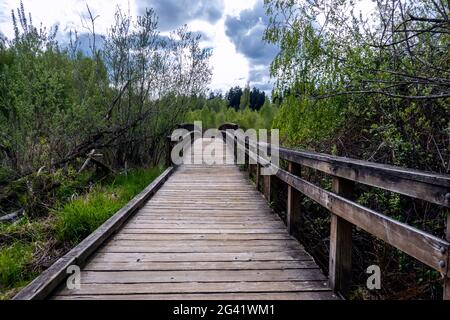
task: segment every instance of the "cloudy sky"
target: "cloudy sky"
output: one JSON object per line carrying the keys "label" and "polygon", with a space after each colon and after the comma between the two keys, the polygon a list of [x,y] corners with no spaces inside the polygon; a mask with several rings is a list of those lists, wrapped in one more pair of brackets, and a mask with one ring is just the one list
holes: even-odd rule
{"label": "cloudy sky", "polygon": [[[204,36],[201,46],[213,48],[213,55],[210,62],[213,67],[212,89],[226,90],[230,87],[236,85],[245,86],[248,80],[251,86],[255,86],[263,90],[270,91],[272,87],[268,72],[268,67],[277,51],[276,47],[266,44],[261,40],[263,32],[267,23],[267,18],[264,13],[263,0],[131,0],[23,0],[26,11],[32,13],[34,25],[42,22],[44,26],[51,26],[58,23],[61,32],[76,29],[83,33],[82,21],[81,17],[86,13],[86,3],[99,18],[95,21],[98,33],[105,33],[112,22],[115,9],[117,5],[135,16],[144,12],[146,7],[153,7],[159,16],[160,30],[166,33],[186,23],[192,31],[201,31]],[[8,37],[12,37],[11,10],[19,5],[19,0],[0,0],[0,31]]]}

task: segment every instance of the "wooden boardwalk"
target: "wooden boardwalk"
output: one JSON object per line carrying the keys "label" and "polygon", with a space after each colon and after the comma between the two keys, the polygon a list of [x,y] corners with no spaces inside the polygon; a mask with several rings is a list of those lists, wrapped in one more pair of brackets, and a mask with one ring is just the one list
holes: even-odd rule
{"label": "wooden boardwalk", "polygon": [[[122,229],[93,254],[86,265],[82,268],[80,289],[68,290],[63,286],[54,293],[52,299],[337,299],[329,288],[326,278],[311,257],[295,239],[289,235],[282,221],[268,206],[265,200],[235,164],[215,164],[181,165],[155,195],[126,223]],[[211,140],[201,139],[194,144],[194,153],[201,151],[211,142],[223,147],[222,139]],[[203,158],[205,162],[224,157],[233,159],[225,147],[225,153]]]}
{"label": "wooden boardwalk", "polygon": [[[227,123],[218,127],[223,139],[199,139],[193,144],[194,156],[190,163],[173,167],[171,157],[166,157],[168,168],[141,192],[92,233],[42,273],[15,296],[14,300],[65,299],[338,299],[334,292],[348,298],[352,283],[352,228],[357,227],[442,274],[443,298],[450,301],[450,175],[416,170],[361,160],[281,147],[245,138],[236,124]],[[445,233],[439,237],[364,206],[354,200],[356,183],[384,190],[441,207],[446,223]],[[325,277],[313,260],[290,234],[297,236],[303,232],[302,217],[306,211],[301,201],[305,197],[330,212],[329,261],[329,278]],[[267,205],[278,182],[286,185],[287,230],[279,218]],[[249,182],[247,173],[243,173],[234,163],[235,152],[227,148],[223,141],[246,154],[244,167],[259,183],[257,189]],[[309,181],[304,172],[304,167],[331,177],[331,191]],[[72,290],[66,289],[66,282],[77,276],[73,274],[73,266],[81,266],[81,288]],[[189,131],[183,138],[201,133],[193,124],[182,124],[177,126]],[[283,160],[282,167],[264,156],[268,147],[274,157]],[[174,147],[172,139],[167,139],[165,155],[170,155]],[[274,176],[261,176],[261,167],[274,169]],[[221,152],[210,154],[213,148]]]}

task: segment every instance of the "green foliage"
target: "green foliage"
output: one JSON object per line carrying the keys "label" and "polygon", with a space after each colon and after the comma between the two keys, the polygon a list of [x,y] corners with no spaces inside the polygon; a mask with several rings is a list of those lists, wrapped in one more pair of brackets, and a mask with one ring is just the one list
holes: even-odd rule
{"label": "green foliage", "polygon": [[[258,111],[263,105],[267,97],[265,92],[255,87],[253,87],[251,91],[248,83],[244,90],[241,87],[237,86],[231,88],[226,92],[225,97],[228,103],[228,106],[234,108],[235,110],[244,109],[245,107],[249,107],[254,110]],[[210,95],[210,99],[214,98],[216,94],[212,93]],[[221,93],[218,97],[222,98]]]}
{"label": "green foliage", "polygon": [[254,128],[255,129],[271,129],[273,120],[278,112],[278,108],[267,99],[266,100],[262,108],[258,111],[254,111],[250,108],[246,107],[237,111],[233,108],[228,106],[228,101],[220,98],[217,98],[209,100],[205,100],[201,109],[195,109],[188,112],[185,119],[186,122],[202,121],[204,129],[217,128],[224,123],[237,123],[241,128],[246,129]]}
{"label": "green foliage", "polygon": [[55,193],[55,197],[61,201],[66,201],[75,195],[81,194],[85,193],[86,190],[89,186],[89,184],[94,178],[91,172],[87,171],[79,174],[74,171],[74,170],[69,168],[67,176],[61,176],[59,181],[60,185],[56,188]]}
{"label": "green foliage", "polygon": [[[439,172],[448,172],[449,129],[448,120],[450,116],[448,89],[449,51],[432,43],[448,43],[448,33],[442,30],[434,32],[439,20],[447,21],[448,9],[441,9],[435,2],[427,0],[417,0],[405,2],[397,0],[381,5],[377,5],[368,17],[368,23],[358,16],[355,2],[337,1],[300,2],[281,0],[266,0],[265,4],[270,21],[264,36],[266,41],[277,44],[281,49],[271,66],[271,73],[277,80],[274,94],[283,99],[279,115],[275,122],[287,143],[325,152]],[[398,29],[424,30],[408,35]],[[423,19],[406,19],[404,12]],[[392,21],[388,24],[383,20],[388,15]],[[321,21],[320,16],[327,16],[326,22]],[[439,19],[428,19],[436,15]]]}
{"label": "green foliage", "polygon": [[4,167],[0,166],[0,185],[4,184],[13,179],[15,172],[11,169],[7,167]]}
{"label": "green foliage", "polygon": [[300,100],[291,96],[287,96],[280,106],[280,110],[274,121],[273,127],[280,129],[280,138],[286,146],[295,146],[299,145],[305,147],[313,148],[320,147],[320,143],[332,138],[337,129],[344,119],[343,108],[337,104],[329,104],[322,101],[311,101],[307,99]]}
{"label": "green foliage", "polygon": [[[436,1],[422,0],[376,2],[369,14],[359,14],[358,2],[325,0],[311,1],[264,0],[269,23],[264,35],[265,40],[280,47],[280,51],[271,64],[271,74],[276,80],[273,96],[281,101],[279,112],[272,125],[280,129],[281,142],[286,145],[355,158],[442,173],[449,173],[450,130],[449,85],[448,80],[450,56],[448,26],[442,27],[448,19],[450,8]],[[354,268],[361,272],[353,272],[354,297],[365,298],[381,297],[388,298],[435,298],[441,295],[439,276],[410,257],[359,231],[354,236]],[[358,202],[379,212],[440,237],[445,233],[445,209],[420,201],[372,188],[362,188],[359,192]],[[328,248],[324,244],[329,236],[328,212],[312,205],[304,209],[306,227],[303,241],[319,260],[328,259]],[[364,289],[366,277],[364,270],[369,264],[378,264],[383,270],[383,283],[381,292],[368,292]],[[309,174],[309,179],[323,186],[319,173]]]}
{"label": "green foliage", "polygon": [[[104,161],[112,166],[123,167],[133,165],[158,164],[164,149],[164,139],[177,123],[181,122],[188,108],[187,99],[204,94],[211,75],[209,64],[210,50],[199,47],[200,38],[184,26],[172,32],[166,37],[159,37],[157,16],[152,8],[134,19],[117,8],[114,23],[103,38],[103,45],[94,47],[95,34],[88,34],[92,54],[88,57],[79,50],[80,42],[75,31],[70,33],[70,45],[66,47],[60,46],[55,39],[57,29],[36,28],[21,4],[19,10],[13,14],[14,39],[0,41],[0,165],[11,170],[19,177],[28,175],[42,168],[46,171],[58,169],[83,157],[93,149],[101,149]],[[0,174],[0,181],[6,178],[3,168]]]}
{"label": "green foliage", "polygon": [[243,93],[240,99],[240,104],[239,106],[240,110],[243,110],[250,107],[250,87],[247,85],[244,89]]}
{"label": "green foliage", "polygon": [[9,48],[0,49],[0,55],[13,57],[8,62],[1,62],[0,71],[0,128],[3,129],[0,138],[0,145],[4,145],[10,166],[19,173],[45,165],[50,168],[51,162],[70,151],[82,138],[98,129],[102,109],[112,94],[109,88],[105,67],[101,62],[95,63],[91,59],[79,56],[72,60],[67,53],[61,50],[51,36],[45,34],[39,35],[32,31],[34,27],[30,24],[22,34],[18,34]]}

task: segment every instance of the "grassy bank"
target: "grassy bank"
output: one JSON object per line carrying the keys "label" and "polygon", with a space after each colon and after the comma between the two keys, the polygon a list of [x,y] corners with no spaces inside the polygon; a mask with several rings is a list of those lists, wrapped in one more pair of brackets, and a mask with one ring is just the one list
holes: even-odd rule
{"label": "grassy bank", "polygon": [[[13,224],[0,223],[0,299],[8,299],[15,295],[21,288],[34,279],[37,275],[48,267],[56,260],[91,233],[142,190],[162,172],[162,168],[152,168],[148,169],[138,169],[131,171],[126,175],[122,174],[108,180],[90,186],[88,192],[77,196],[75,192],[69,197],[63,197],[54,208],[50,208],[47,215],[37,218],[29,218],[25,217]],[[66,183],[60,186],[58,192],[66,195],[70,193]]]}

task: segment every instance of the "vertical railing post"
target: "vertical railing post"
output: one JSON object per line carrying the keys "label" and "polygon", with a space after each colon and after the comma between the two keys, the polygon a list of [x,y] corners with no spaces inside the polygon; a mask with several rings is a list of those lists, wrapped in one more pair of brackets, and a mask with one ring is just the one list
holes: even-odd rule
{"label": "vertical railing post", "polygon": [[249,177],[250,175],[250,157],[249,152],[250,154],[249,145],[249,137],[246,136],[244,139],[244,145],[245,149],[244,151],[245,161],[244,168],[248,173]]}
{"label": "vertical railing post", "polygon": [[238,149],[237,138],[235,135],[233,138],[234,148],[233,146],[234,152],[234,163],[237,164],[238,154]]}
{"label": "vertical railing post", "polygon": [[[351,266],[352,244],[352,224],[336,215],[331,214],[330,243],[329,272],[329,279],[331,288],[336,292],[338,292],[346,296],[349,292],[351,281]],[[346,198],[351,199],[354,197],[354,182],[343,178],[333,177],[332,186],[333,192]]]}
{"label": "vertical railing post", "polygon": [[[297,190],[289,185],[288,186],[287,214],[287,225],[289,233],[295,237],[299,239],[301,220],[302,220],[301,205],[301,193]],[[301,165],[293,162],[288,162],[288,169],[290,173],[297,176],[301,176]]]}
{"label": "vertical railing post", "polygon": [[[446,274],[444,279],[443,288],[443,299],[446,300],[450,300],[450,274]],[[446,230],[446,240],[450,242],[450,209],[446,209],[447,213]],[[447,272],[449,272],[450,270],[450,255],[447,251],[447,263],[446,261]],[[447,197],[450,201],[450,194],[447,194]]]}
{"label": "vertical railing post", "polygon": [[166,154],[165,165],[168,167],[172,166],[173,163],[172,162],[171,156],[172,146],[171,136],[167,136],[166,139]]}
{"label": "vertical railing post", "polygon": [[259,192],[260,188],[260,179],[261,181],[260,176],[261,176],[260,174],[261,168],[259,163],[258,162],[255,166],[255,182],[256,188]]}
{"label": "vertical railing post", "polygon": [[271,175],[265,175],[263,176],[264,190],[264,195],[267,201],[270,202],[271,202]]}
{"label": "vertical railing post", "polygon": [[[264,195],[268,203],[269,202],[270,204],[271,200],[271,194],[272,176],[270,175],[264,175],[263,177],[264,191]],[[271,145],[269,144],[267,148],[267,154],[270,159],[271,151]]]}
{"label": "vertical railing post", "polygon": [[[253,163],[252,165],[252,161],[250,155],[249,155],[248,160],[248,170],[250,179],[253,176],[255,170],[254,169],[255,167]],[[250,144],[250,137],[248,137],[248,141],[247,146],[249,154],[251,151],[252,152],[252,156],[254,156],[254,152],[253,147],[251,149]],[[253,143],[255,142],[253,141],[252,141]]]}

